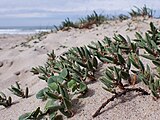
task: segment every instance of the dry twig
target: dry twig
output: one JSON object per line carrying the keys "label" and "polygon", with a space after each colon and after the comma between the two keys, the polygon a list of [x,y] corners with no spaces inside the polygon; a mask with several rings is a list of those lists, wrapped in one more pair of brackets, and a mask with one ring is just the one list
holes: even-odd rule
{"label": "dry twig", "polygon": [[99,108],[92,116],[93,117],[95,117],[99,115],[102,108],[104,108],[109,102],[114,101],[115,98],[122,97],[120,96],[127,94],[125,93],[133,91],[140,92],[143,94],[141,95],[149,95],[149,93],[143,89],[141,88],[126,88],[124,91],[116,93],[116,94],[111,97],[112,98],[107,99],[107,101],[102,104]]}

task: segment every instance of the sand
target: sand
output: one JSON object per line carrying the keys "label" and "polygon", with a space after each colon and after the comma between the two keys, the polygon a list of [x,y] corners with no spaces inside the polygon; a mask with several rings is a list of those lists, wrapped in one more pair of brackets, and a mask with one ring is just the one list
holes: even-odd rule
{"label": "sand", "polygon": [[[142,34],[149,29],[149,24],[151,21],[154,22],[155,26],[159,28],[160,26],[160,20],[156,19],[148,19],[144,20],[140,18],[136,20],[131,20],[131,19],[120,22],[121,21],[110,21],[97,27],[95,26],[91,29],[71,29],[68,31],[60,31],[51,33],[47,35],[41,40],[36,39],[32,40],[29,40],[30,35],[0,35],[0,91],[4,92],[8,96],[12,96],[14,104],[11,107],[7,108],[0,106],[0,120],[17,120],[21,114],[35,110],[39,105],[42,109],[46,103],[40,100],[36,99],[35,94],[40,90],[46,86],[45,82],[40,80],[30,72],[31,68],[39,65],[43,65],[47,60],[47,56],[46,54],[50,52],[54,49],[57,56],[62,54],[72,47],[79,46],[88,45],[92,41],[103,40],[104,36],[113,37],[114,34],[122,34],[124,37],[128,35],[130,38],[134,38],[135,32],[141,32]],[[93,119],[96,120],[159,120],[160,116],[160,110],[159,108],[160,100],[154,101],[151,96],[141,96],[134,93],[130,93],[125,96],[115,100],[102,109],[102,114]],[[73,108],[75,115],[68,120],[93,120],[92,115],[98,108],[101,104],[107,100],[107,98],[111,97],[111,94],[102,89],[103,84],[98,80],[95,82],[91,82],[88,86],[89,90],[85,96],[78,98],[73,99]],[[30,97],[26,99],[23,99],[13,95],[8,89],[11,85],[15,84],[16,81],[18,81],[22,87],[29,87],[29,93]],[[105,65],[97,70],[100,75],[104,70]]]}

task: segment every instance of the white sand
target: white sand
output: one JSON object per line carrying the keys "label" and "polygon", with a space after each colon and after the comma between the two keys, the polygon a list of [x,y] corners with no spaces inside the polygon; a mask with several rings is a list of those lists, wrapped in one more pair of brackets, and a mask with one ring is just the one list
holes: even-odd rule
{"label": "white sand", "polygon": [[[150,19],[143,21],[139,19],[135,21],[127,20],[122,22],[118,21],[110,21],[106,24],[103,24],[98,27],[95,27],[91,29],[82,30],[76,29],[72,29],[68,31],[60,31],[56,33],[52,33],[47,35],[45,39],[41,40],[42,41],[36,40],[28,41],[27,36],[17,35],[0,35],[0,63],[4,64],[0,69],[0,91],[4,92],[8,96],[12,96],[14,103],[11,107],[7,108],[0,106],[0,120],[17,120],[21,114],[35,110],[39,105],[42,109],[45,103],[35,97],[36,93],[46,85],[45,81],[38,80],[38,76],[33,76],[30,72],[31,68],[39,65],[43,65],[46,61],[47,57],[47,53],[54,49],[56,54],[59,55],[66,51],[70,48],[76,46],[81,46],[89,44],[92,41],[103,40],[104,36],[113,37],[114,34],[121,34],[124,36],[128,35],[131,38],[135,38],[134,35],[136,31],[144,33],[149,29],[149,24],[151,20],[155,23],[156,27],[160,27],[160,20]],[[110,103],[102,110],[102,114],[93,119],[97,120],[156,120],[160,120],[160,111],[159,107],[160,101],[156,101],[152,100],[152,96],[139,96],[136,94],[132,93]],[[88,93],[82,98],[76,99],[73,100],[73,108],[76,114],[69,120],[91,120],[93,114],[104,101],[111,96],[111,94],[102,89],[103,84],[97,80],[97,82],[92,83],[88,85],[89,89]],[[15,84],[15,81],[19,81],[22,87],[28,86],[30,93],[28,93],[32,96],[27,99],[18,98],[11,93],[8,89],[11,85]],[[102,73],[103,69],[100,69],[98,73]],[[60,47],[65,45],[67,48]],[[37,43],[34,42],[37,41]]]}

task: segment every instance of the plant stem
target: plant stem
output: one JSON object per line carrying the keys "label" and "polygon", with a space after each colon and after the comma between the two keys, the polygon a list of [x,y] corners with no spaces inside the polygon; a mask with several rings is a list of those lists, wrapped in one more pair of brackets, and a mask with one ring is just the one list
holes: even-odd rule
{"label": "plant stem", "polygon": [[140,92],[143,94],[141,95],[149,95],[149,93],[143,89],[141,88],[126,88],[124,91],[120,92],[119,92],[111,97],[112,98],[107,99],[107,101],[102,104],[98,109],[92,116],[93,117],[95,117],[99,115],[102,108],[104,108],[109,102],[114,101],[115,98],[122,97],[120,96],[127,94],[125,93],[133,91]]}

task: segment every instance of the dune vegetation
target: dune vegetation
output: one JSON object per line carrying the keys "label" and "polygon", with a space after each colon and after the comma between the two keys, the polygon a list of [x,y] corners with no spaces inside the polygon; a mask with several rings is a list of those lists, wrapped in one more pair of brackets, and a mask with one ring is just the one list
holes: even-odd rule
{"label": "dune vegetation", "polygon": [[[55,55],[54,50],[50,53],[47,54],[48,58],[45,64],[41,66],[33,67],[31,71],[34,75],[37,75],[40,80],[47,83],[47,86],[39,91],[36,95],[36,98],[46,102],[45,108],[37,107],[34,111],[24,114],[19,117],[19,120],[48,118],[52,120],[56,119],[61,114],[69,118],[74,116],[72,100],[74,96],[79,95],[84,95],[87,93],[88,89],[87,85],[90,84],[85,80],[89,80],[91,82],[99,80],[103,83],[103,87],[106,92],[110,92],[112,95],[112,97],[107,99],[95,112],[92,117],[98,116],[103,108],[109,103],[113,101],[117,98],[123,96],[130,92],[135,92],[142,93],[138,95],[152,95],[155,101],[160,97],[160,51],[159,47],[160,43],[160,32],[151,21],[150,23],[150,29],[143,36],[140,32],[136,32],[135,37],[137,39],[130,38],[128,35],[126,38],[119,34],[115,34],[112,38],[106,37],[101,41],[96,42],[92,42],[88,45],[83,46],[79,47],[73,47],[66,52],[62,55],[58,56]],[[87,15],[87,17],[79,19],[79,22],[74,23],[68,18],[62,22],[61,26],[55,26],[57,31],[62,30],[69,30],[70,28],[83,29],[90,29],[93,25],[97,26],[112,19],[98,14],[94,11],[92,15]],[[153,17],[153,11],[145,6],[142,8],[136,8],[136,10],[132,9],[129,13],[130,17],[121,14],[114,19],[122,21],[134,17]],[[16,86],[12,86],[9,89],[11,92],[19,97],[25,98],[29,98],[29,91],[27,86],[25,92],[16,82]],[[12,105],[12,100],[10,96],[8,98],[4,93],[0,93],[0,105],[7,107]],[[106,64],[105,72],[97,78],[95,74],[101,66],[100,64]],[[152,72],[150,65],[143,62],[143,58],[147,59],[152,62],[155,67],[155,72]],[[138,86],[138,84],[142,84],[147,87]]]}

